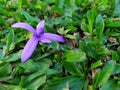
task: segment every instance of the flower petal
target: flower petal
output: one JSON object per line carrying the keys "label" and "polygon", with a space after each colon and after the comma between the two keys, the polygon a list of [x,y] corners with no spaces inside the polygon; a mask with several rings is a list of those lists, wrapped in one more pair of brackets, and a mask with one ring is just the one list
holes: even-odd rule
{"label": "flower petal", "polygon": [[43,38],[42,38],[39,40],[43,43],[50,43],[51,41],[51,40]]}
{"label": "flower petal", "polygon": [[37,37],[32,37],[27,43],[25,46],[21,56],[21,61],[24,62],[30,58],[30,57],[34,51],[38,43],[38,41]]}
{"label": "flower petal", "polygon": [[18,28],[22,28],[27,30],[31,32],[32,33],[34,34],[32,35],[36,35],[36,30],[30,25],[26,23],[18,22],[20,23],[16,23],[11,26],[12,27]]}
{"label": "flower petal", "polygon": [[50,40],[53,40],[59,42],[65,42],[64,38],[61,36],[56,34],[48,33],[44,33],[43,36],[40,37]]}
{"label": "flower petal", "polygon": [[44,27],[45,21],[43,20],[37,25],[36,30],[37,28],[37,35],[39,36],[44,33]]}

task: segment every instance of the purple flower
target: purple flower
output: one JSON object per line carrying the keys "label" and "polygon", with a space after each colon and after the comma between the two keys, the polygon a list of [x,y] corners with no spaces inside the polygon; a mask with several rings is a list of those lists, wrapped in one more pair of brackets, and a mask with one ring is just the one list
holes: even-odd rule
{"label": "purple flower", "polygon": [[42,21],[37,25],[36,30],[31,26],[29,24],[20,22],[18,23],[13,24],[12,27],[19,28],[23,28],[29,31],[33,34],[33,37],[29,40],[25,46],[21,56],[21,61],[24,62],[28,60],[31,56],[35,49],[39,41],[41,41],[43,43],[50,43],[52,39],[53,40],[59,42],[64,42],[64,38],[62,36],[55,34],[49,33],[45,33],[44,30],[44,25],[45,21],[44,20]]}

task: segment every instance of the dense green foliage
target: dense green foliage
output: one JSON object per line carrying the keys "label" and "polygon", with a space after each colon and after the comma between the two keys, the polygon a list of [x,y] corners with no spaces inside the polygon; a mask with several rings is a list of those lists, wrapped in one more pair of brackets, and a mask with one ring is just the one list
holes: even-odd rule
{"label": "dense green foliage", "polygon": [[[120,0],[0,0],[0,90],[120,90],[120,44],[119,46],[120,40]],[[42,20],[46,20],[45,27],[45,31],[48,32],[56,33],[65,37],[65,43],[60,43],[53,41],[49,44],[44,44],[40,42],[37,47],[34,53],[30,59],[24,63],[20,62],[21,53],[27,41],[31,37],[31,33],[23,29],[19,29],[11,28],[11,24],[18,22],[24,22],[29,24],[34,27]]]}

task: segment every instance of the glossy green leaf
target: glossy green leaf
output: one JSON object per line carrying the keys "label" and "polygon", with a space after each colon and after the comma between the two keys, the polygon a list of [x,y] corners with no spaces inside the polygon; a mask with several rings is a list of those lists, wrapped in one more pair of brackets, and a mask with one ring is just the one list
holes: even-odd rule
{"label": "glossy green leaf", "polygon": [[85,80],[84,79],[82,80],[83,79],[78,79],[78,81],[75,81],[73,86],[70,88],[73,90],[82,90],[85,85]]}
{"label": "glossy green leaf", "polygon": [[50,65],[51,65],[51,61],[49,59],[47,60],[46,58],[46,60],[39,62],[35,62],[32,60],[30,60],[24,63],[19,64],[19,66],[26,70],[30,72],[35,72],[40,70],[44,72],[42,73],[44,73],[48,70]]}
{"label": "glossy green leaf", "polygon": [[[48,81],[48,83],[44,88],[47,90],[55,90],[59,89],[60,90],[64,90],[65,88],[69,88],[69,87],[72,88],[72,90],[79,90],[77,89],[82,90],[83,86],[82,85],[84,84],[84,80],[77,77],[69,76],[68,77],[58,78],[57,77],[52,80]],[[70,86],[68,87],[67,86],[68,84]]]}
{"label": "glossy green leaf", "polygon": [[97,87],[99,87],[106,83],[112,73],[112,71],[114,67],[114,63],[111,59],[111,61],[109,61],[103,66],[105,67],[101,68],[103,69],[98,72],[97,73],[94,79],[94,85],[95,89]]}
{"label": "glossy green leaf", "polygon": [[93,28],[95,22],[96,12],[96,7],[91,8],[93,9],[87,11],[87,15],[88,25],[89,33],[92,34]]}
{"label": "glossy green leaf", "polygon": [[65,55],[66,61],[71,62],[85,62],[87,60],[86,55],[85,53],[79,50],[74,50],[67,52]]}
{"label": "glossy green leaf", "polygon": [[93,45],[89,44],[87,44],[85,48],[86,51],[88,55],[97,60],[99,60],[99,55],[97,53],[96,49]]}
{"label": "glossy green leaf", "polygon": [[119,12],[120,6],[120,1],[119,0],[115,0],[114,3],[115,3],[114,14],[116,16],[120,16],[119,13],[120,15],[120,10]]}
{"label": "glossy green leaf", "polygon": [[114,67],[112,72],[113,76],[115,74],[119,74],[120,72],[120,64],[116,63],[114,63]]}
{"label": "glossy green leaf", "polygon": [[76,74],[81,75],[82,75],[81,71],[72,63],[71,62],[63,61],[62,63],[66,70],[70,73],[74,75],[78,75]]}
{"label": "glossy green leaf", "polygon": [[38,90],[38,89],[41,85],[45,83],[46,77],[46,75],[43,75],[43,72],[39,71],[35,73],[23,78],[22,79],[19,85],[20,87],[25,88],[31,89]]}
{"label": "glossy green leaf", "polygon": [[119,90],[120,88],[120,87],[116,80],[109,80],[99,89],[102,90]]}
{"label": "glossy green leaf", "polygon": [[104,26],[104,21],[101,15],[98,15],[96,19],[96,35],[99,40],[101,40],[103,36],[104,27],[105,25]]}

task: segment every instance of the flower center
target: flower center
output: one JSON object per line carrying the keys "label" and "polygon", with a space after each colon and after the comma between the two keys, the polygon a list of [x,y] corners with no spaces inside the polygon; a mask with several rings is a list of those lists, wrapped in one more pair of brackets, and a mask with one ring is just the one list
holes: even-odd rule
{"label": "flower center", "polygon": [[35,35],[36,38],[41,39],[41,37],[42,37],[44,33],[40,33],[39,35]]}
{"label": "flower center", "polygon": [[37,35],[40,36],[43,34],[44,34],[44,28],[40,28],[40,30],[37,30]]}
{"label": "flower center", "polygon": [[39,39],[41,36],[42,35],[35,35],[35,37]]}

